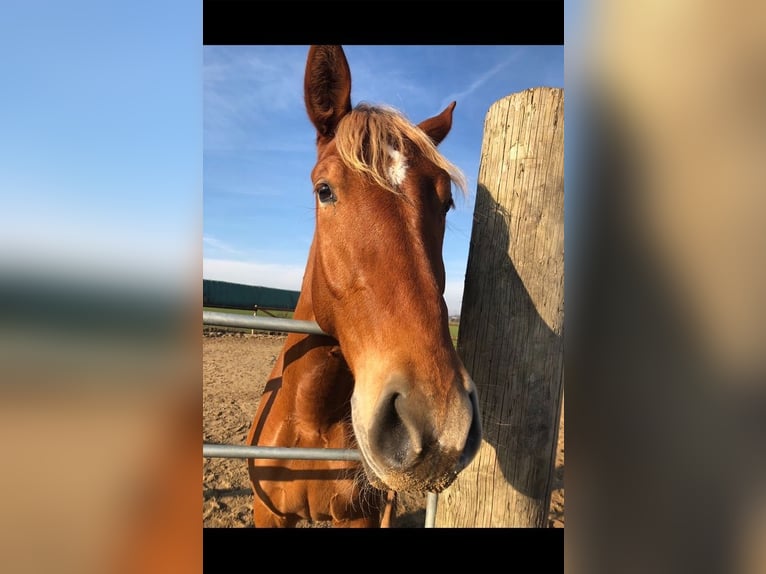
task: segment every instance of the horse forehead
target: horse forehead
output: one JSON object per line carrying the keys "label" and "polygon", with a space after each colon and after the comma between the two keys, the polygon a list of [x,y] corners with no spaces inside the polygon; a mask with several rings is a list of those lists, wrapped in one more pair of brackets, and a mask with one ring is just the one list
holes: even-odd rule
{"label": "horse forehead", "polygon": [[[451,181],[447,172],[435,165],[418,151],[410,146],[400,150],[387,144],[385,151],[388,163],[382,174],[392,187],[400,193],[394,193],[395,196],[415,195],[412,197],[419,197],[422,191],[423,181],[431,180],[433,185],[426,185],[425,189],[435,189],[438,196],[448,193]],[[367,189],[377,186],[365,175],[346,165],[341,158],[334,140],[330,140],[319,147],[317,161],[311,173],[312,181],[328,179],[344,187],[351,186],[361,186]],[[387,195],[392,192],[387,190]]]}
{"label": "horse forehead", "polygon": [[[408,156],[413,154],[412,150],[399,150],[388,144],[385,149],[390,163],[386,174],[391,183],[396,186],[401,185],[405,179],[409,167]],[[330,170],[335,163],[335,169],[340,169],[344,167],[342,163],[334,140],[331,141],[321,146],[318,151],[318,157],[315,168],[327,166]]]}
{"label": "horse forehead", "polygon": [[316,163],[311,173],[312,181],[322,178],[329,178],[336,179],[342,177],[348,170],[342,161],[336,150],[325,147],[320,153]]}
{"label": "horse forehead", "polygon": [[387,146],[387,152],[389,160],[389,164],[386,175],[388,180],[393,186],[398,187],[405,181],[407,173],[408,167],[407,159],[404,153],[389,146]]}
{"label": "horse forehead", "polygon": [[334,140],[330,140],[329,142],[317,145],[317,161],[314,168],[314,171],[324,168],[330,168],[335,164],[337,169],[342,168],[342,163]]}

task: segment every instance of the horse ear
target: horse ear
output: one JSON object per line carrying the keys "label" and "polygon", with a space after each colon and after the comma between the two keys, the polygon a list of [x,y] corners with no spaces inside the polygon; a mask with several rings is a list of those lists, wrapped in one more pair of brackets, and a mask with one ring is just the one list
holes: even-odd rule
{"label": "horse ear", "polygon": [[311,46],[308,53],[304,82],[304,95],[305,103],[310,120],[317,129],[318,137],[328,139],[333,137],[338,123],[343,116],[351,111],[350,93],[351,89],[351,76],[347,60],[341,46]]}
{"label": "horse ear", "polygon": [[424,131],[428,135],[435,145],[439,145],[449,132],[452,124],[452,114],[457,102],[452,101],[439,115],[425,120],[419,124],[420,129]]}

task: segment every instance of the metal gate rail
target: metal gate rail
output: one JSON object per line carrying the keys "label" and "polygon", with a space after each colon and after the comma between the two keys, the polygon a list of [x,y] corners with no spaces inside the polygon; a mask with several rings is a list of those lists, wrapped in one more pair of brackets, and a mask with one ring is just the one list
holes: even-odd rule
{"label": "metal gate rail", "polygon": [[304,460],[326,460],[361,461],[360,451],[352,449],[312,448],[290,447],[249,446],[241,445],[213,444],[207,443],[203,445],[203,457],[214,458],[238,458],[242,459],[249,458],[289,459]]}
{"label": "metal gate rail", "polygon": [[282,318],[258,316],[251,316],[242,314],[208,311],[203,311],[203,325],[230,327],[270,331],[304,333],[311,334],[328,335],[314,322],[310,321]]}

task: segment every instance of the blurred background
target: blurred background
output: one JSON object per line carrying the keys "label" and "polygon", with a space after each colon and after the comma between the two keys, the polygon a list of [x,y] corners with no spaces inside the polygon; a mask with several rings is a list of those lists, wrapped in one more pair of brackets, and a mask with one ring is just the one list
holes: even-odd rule
{"label": "blurred background", "polygon": [[567,127],[566,138],[567,326],[566,383],[568,419],[567,517],[566,560],[572,572],[766,572],[766,497],[764,467],[766,333],[765,329],[764,204],[766,185],[766,40],[763,4],[669,2],[611,2],[567,3],[566,50]]}
{"label": "blurred background", "polygon": [[0,120],[0,432],[3,460],[0,466],[0,572],[200,572],[202,552],[201,505],[201,200],[202,98],[201,15],[198,5],[181,2],[12,1],[4,3],[0,27],[0,68],[3,80]]}

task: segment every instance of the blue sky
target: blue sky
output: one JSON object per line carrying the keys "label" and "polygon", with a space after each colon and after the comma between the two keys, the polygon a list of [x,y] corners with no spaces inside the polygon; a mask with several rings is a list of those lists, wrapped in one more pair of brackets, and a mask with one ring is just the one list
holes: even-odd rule
{"label": "blue sky", "polygon": [[0,269],[51,274],[55,279],[67,275],[90,279],[130,280],[142,285],[171,281],[178,285],[190,285],[190,274],[199,274],[202,189],[202,19],[199,9],[190,9],[184,0],[161,1],[152,5],[122,1],[73,0],[68,2],[10,0],[4,4],[0,27],[0,72],[3,78],[0,112]]}
{"label": "blue sky", "polygon": [[[315,161],[314,132],[303,106],[303,78],[307,46],[204,46],[203,51],[203,274],[204,278],[299,290],[313,231],[314,202],[309,174]],[[352,46],[344,46],[352,73],[352,104],[363,101],[393,105],[416,123],[441,111],[450,101],[457,101],[452,130],[439,150],[462,170],[468,179],[468,197],[456,199],[456,209],[450,212],[443,251],[448,284],[444,295],[451,314],[459,314],[469,248],[474,200],[486,111],[496,101],[515,92],[538,86],[564,87],[564,46]]]}

